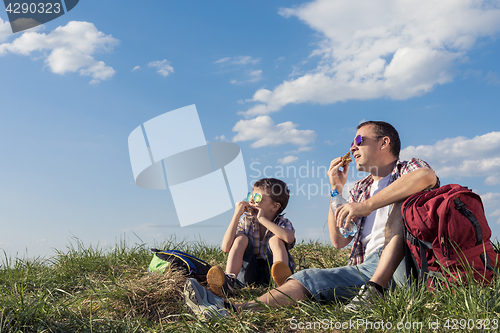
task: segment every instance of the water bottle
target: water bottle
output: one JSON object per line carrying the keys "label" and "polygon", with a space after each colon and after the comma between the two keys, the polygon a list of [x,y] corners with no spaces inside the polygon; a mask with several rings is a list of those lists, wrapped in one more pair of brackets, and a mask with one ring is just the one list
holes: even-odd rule
{"label": "water bottle", "polygon": [[[331,203],[331,208],[333,213],[335,214],[336,209],[341,206],[347,203],[345,199],[340,195],[339,194],[337,190],[332,190],[331,193],[332,198]],[[339,228],[341,233],[344,238],[346,238],[353,235],[357,232],[357,227],[355,223],[351,220],[347,228],[343,227]],[[345,219],[343,224],[344,226],[345,224]]]}

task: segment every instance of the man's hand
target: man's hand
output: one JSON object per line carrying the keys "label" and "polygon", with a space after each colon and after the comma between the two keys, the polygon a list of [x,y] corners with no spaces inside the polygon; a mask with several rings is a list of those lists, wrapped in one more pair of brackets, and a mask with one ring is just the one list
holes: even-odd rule
{"label": "man's hand", "polygon": [[[327,173],[329,178],[332,189],[336,189],[342,195],[342,190],[346,182],[349,168],[348,163],[346,166],[342,166],[342,157],[339,157],[331,161],[329,169]],[[339,169],[342,167],[342,170]]]}
{"label": "man's hand", "polygon": [[[343,205],[336,209],[335,214],[336,224],[338,228],[343,227],[347,227],[347,225],[351,220],[355,221],[358,217],[367,216],[372,212],[365,201],[361,203],[348,203]],[[342,225],[342,222],[347,218],[345,226]]]}

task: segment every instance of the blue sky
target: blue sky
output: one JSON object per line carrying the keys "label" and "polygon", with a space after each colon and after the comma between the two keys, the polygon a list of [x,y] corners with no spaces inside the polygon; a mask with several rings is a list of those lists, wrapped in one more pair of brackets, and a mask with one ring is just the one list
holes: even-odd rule
{"label": "blue sky", "polygon": [[[166,112],[195,103],[207,141],[231,141],[241,146],[249,182],[265,175],[282,177],[291,186],[292,196],[286,212],[296,229],[297,239],[323,239],[322,230],[327,217],[328,201],[327,176],[320,174],[332,159],[346,153],[358,123],[364,120],[390,121],[400,132],[404,158],[419,157],[429,162],[443,183],[460,183],[481,194],[494,237],[500,237],[500,47],[500,5],[495,1],[386,1],[378,0],[334,1],[223,1],[213,2],[191,1],[82,1],[71,11],[47,24],[12,35],[6,12],[0,10],[0,82],[2,102],[0,128],[0,219],[3,230],[0,236],[0,248],[10,255],[50,256],[56,248],[63,251],[76,237],[85,244],[113,246],[122,238],[132,243],[158,244],[171,237],[219,244],[233,212],[181,229],[169,191],[145,190],[135,185],[128,154],[127,137],[139,124]],[[193,193],[193,210],[198,200],[208,200]],[[352,172],[349,183],[364,175]]]}

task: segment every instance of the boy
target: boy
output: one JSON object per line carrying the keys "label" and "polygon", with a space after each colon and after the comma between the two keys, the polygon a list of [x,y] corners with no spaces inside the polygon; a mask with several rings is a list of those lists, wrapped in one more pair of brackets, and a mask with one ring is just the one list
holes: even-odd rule
{"label": "boy", "polygon": [[291,274],[296,266],[289,252],[295,242],[294,229],[290,221],[281,214],[288,204],[289,196],[289,190],[283,181],[273,178],[264,178],[254,183],[253,192],[248,193],[246,201],[241,201],[236,204],[234,214],[222,241],[222,250],[229,254],[225,273],[220,266],[213,266],[207,274],[207,281],[213,293],[223,297],[232,295],[236,279],[243,285],[248,285],[254,283],[258,285],[268,285],[270,280],[269,268],[272,263],[271,275],[278,286],[282,285]]}

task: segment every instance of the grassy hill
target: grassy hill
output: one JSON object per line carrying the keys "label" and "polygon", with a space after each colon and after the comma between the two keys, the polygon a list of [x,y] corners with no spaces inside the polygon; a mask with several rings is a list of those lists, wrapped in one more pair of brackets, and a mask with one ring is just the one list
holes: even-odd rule
{"label": "grassy hill", "polygon": [[[122,242],[112,248],[106,249],[84,245],[76,240],[75,244],[51,257],[25,260],[5,257],[0,268],[0,332],[295,332],[303,329],[309,332],[320,331],[359,332],[367,330],[377,332],[400,331],[423,332],[496,331],[500,331],[500,280],[485,288],[476,284],[457,285],[434,292],[429,292],[415,285],[404,288],[396,288],[386,300],[355,314],[344,311],[342,304],[321,304],[314,302],[301,302],[297,305],[278,309],[270,308],[261,312],[245,312],[221,321],[202,322],[188,315],[182,303],[182,290],[186,277],[175,271],[168,271],[162,275],[150,275],[145,271],[153,255],[145,245],[130,246]],[[297,270],[313,267],[325,268],[344,265],[349,251],[336,249],[321,242],[308,241],[297,244],[292,251],[298,265]],[[193,243],[171,240],[157,246],[164,249],[176,249],[198,256],[213,265],[226,262],[226,256],[219,247],[197,242]],[[255,298],[267,290],[262,288],[246,288],[238,291],[231,301],[241,301]]]}

